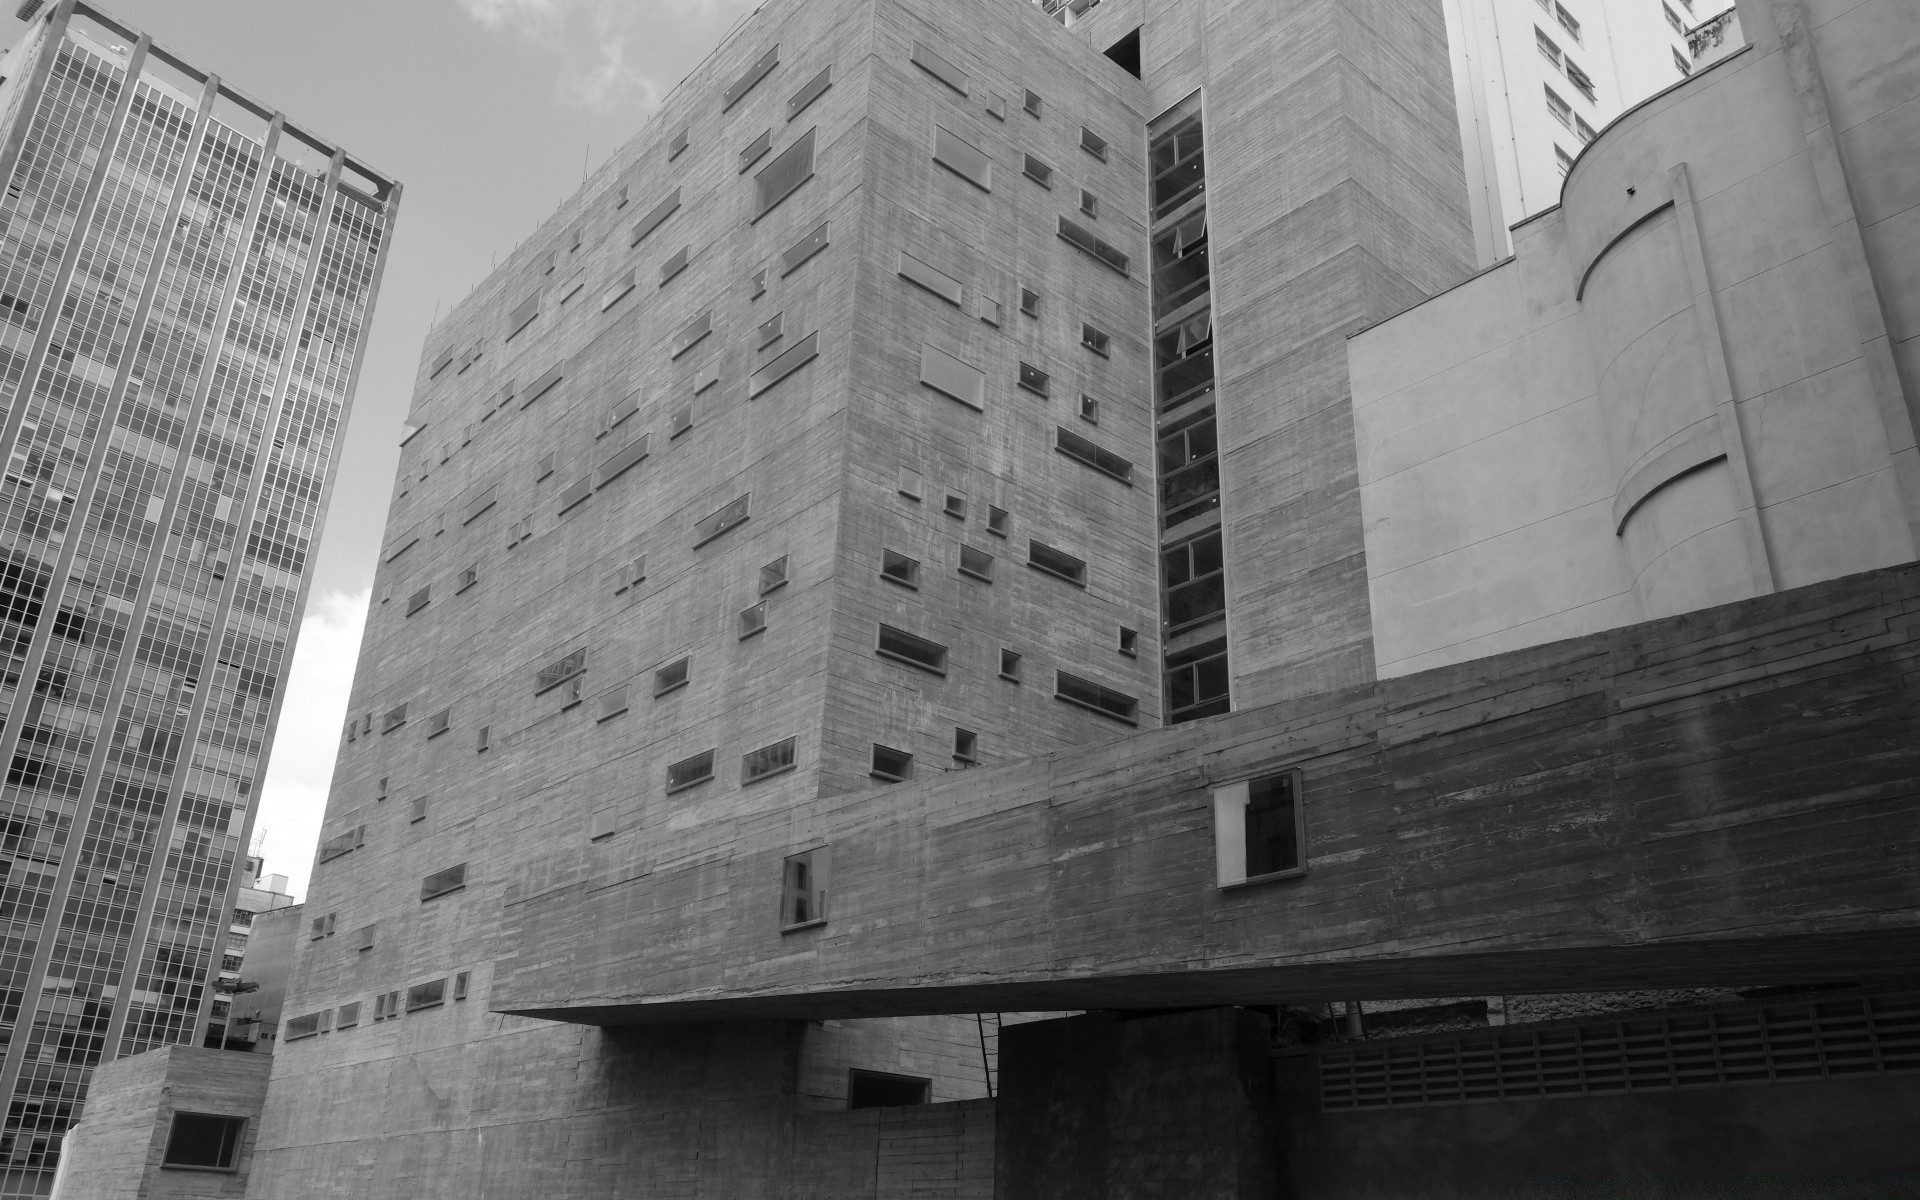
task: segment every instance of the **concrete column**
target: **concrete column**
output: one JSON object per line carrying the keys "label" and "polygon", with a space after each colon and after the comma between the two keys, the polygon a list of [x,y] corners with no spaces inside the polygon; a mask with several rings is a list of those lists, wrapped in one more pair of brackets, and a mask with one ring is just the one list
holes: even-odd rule
{"label": "concrete column", "polygon": [[1130,1019],[1104,1013],[1003,1027],[1000,1044],[1000,1086],[996,1113],[995,1200],[1270,1200],[1280,1195],[1279,1141],[1267,1018],[1242,1009],[1222,1008]]}

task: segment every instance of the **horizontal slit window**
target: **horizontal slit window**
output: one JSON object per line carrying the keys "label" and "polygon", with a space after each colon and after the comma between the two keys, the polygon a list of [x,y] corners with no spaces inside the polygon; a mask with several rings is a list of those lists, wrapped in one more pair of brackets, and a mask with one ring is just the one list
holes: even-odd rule
{"label": "horizontal slit window", "polygon": [[635,272],[630,268],[619,276],[603,291],[600,308],[604,312],[610,309],[635,288]]}
{"label": "horizontal slit window", "polygon": [[817,331],[809,334],[766,365],[753,373],[749,381],[749,399],[755,398],[817,357]]}
{"label": "horizontal slit window", "polygon": [[709,309],[694,318],[675,335],[670,346],[670,358],[677,359],[713,332],[713,310]]}
{"label": "horizontal slit window", "polygon": [[772,140],[772,129],[767,129],[759,135],[740,152],[739,159],[738,173],[744,173],[771,150]]}
{"label": "horizontal slit window", "polygon": [[815,129],[810,129],[802,137],[758,173],[755,178],[755,220],[759,219],[813,177]]}
{"label": "horizontal slit window", "polygon": [[679,274],[685,270],[689,263],[691,246],[684,246],[661,265],[660,272],[660,286],[664,286]]}
{"label": "horizontal slit window", "polygon": [[512,310],[507,319],[506,340],[510,340],[518,334],[539,315],[539,294],[537,290]]}
{"label": "horizontal slit window", "polygon": [[1131,487],[1134,463],[1064,428],[1056,427],[1056,449],[1062,453]]}
{"label": "horizontal slit window", "polygon": [[1050,189],[1053,170],[1049,165],[1030,154],[1025,154],[1023,174],[1043,187]]}
{"label": "horizontal slit window", "polygon": [[1056,698],[1130,724],[1137,724],[1138,699],[1092,681],[1061,671],[1056,671]]}
{"label": "horizontal slit window", "polygon": [[914,64],[963,96],[968,95],[968,75],[946,59],[930,49],[923,43],[915,41],[911,58]]}
{"label": "horizontal slit window", "polygon": [[653,232],[679,209],[681,204],[680,188],[676,187],[664,200],[640,219],[633,228],[629,245],[637,245]]}
{"label": "horizontal slit window", "polygon": [[933,158],[940,164],[985,191],[992,190],[992,161],[984,152],[944,127],[936,126]]}
{"label": "horizontal slit window", "polygon": [[952,355],[929,344],[922,344],[919,382],[976,410],[984,410],[986,379],[985,373]]}
{"label": "horizontal slit window", "polygon": [[722,112],[728,111],[751,91],[778,63],[779,46],[776,44],[751,65],[722,95]]}
{"label": "horizontal slit window", "polygon": [[790,737],[784,740],[743,755],[741,783],[746,784],[794,769],[796,764],[796,738]]}
{"label": "horizontal slit window", "polygon": [[833,82],[833,67],[830,63],[799,89],[788,102],[787,121],[794,120],[831,87]]}
{"label": "horizontal slit window", "polygon": [[463,510],[462,524],[469,524],[494,506],[497,500],[497,485],[491,485],[468,503]]}
{"label": "horizontal slit window", "polygon": [[750,516],[750,492],[740,496],[696,523],[694,544],[696,548],[719,537],[748,520]]}
{"label": "horizontal slit window", "polygon": [[952,305],[962,304],[963,288],[960,281],[904,251],[900,255],[899,275]]}
{"label": "horizontal slit window", "polygon": [[830,222],[824,221],[783,253],[780,258],[781,276],[786,277],[829,245]]}
{"label": "horizontal slit window", "polygon": [[421,898],[423,902],[457,890],[463,889],[466,884],[466,864],[462,863],[424,877],[421,889]]}
{"label": "horizontal slit window", "polygon": [[[450,347],[434,360],[429,368],[428,379],[434,380],[454,362],[455,352]],[[514,313],[509,316],[510,328],[518,328],[511,325],[513,318],[518,316],[520,309],[516,309]],[[531,299],[534,306],[534,311],[537,312],[537,293]],[[524,303],[521,308],[525,307]]]}
{"label": "horizontal slit window", "polygon": [[565,376],[564,365],[556,365],[537,379],[526,388],[521,400],[521,408],[525,408],[561,383]]}
{"label": "horizontal slit window", "polygon": [[939,675],[946,675],[947,647],[883,624],[879,628],[876,653]]}
{"label": "horizontal slit window", "polygon": [[1076,557],[1042,543],[1029,540],[1029,565],[1080,587],[1086,587],[1086,563]]}
{"label": "horizontal slit window", "polygon": [[594,471],[592,482],[593,488],[603,487],[648,456],[649,435],[643,434],[632,442],[605,458]]}
{"label": "horizontal slit window", "polygon": [[713,778],[714,752],[709,750],[669,765],[667,791],[671,793],[703,783]]}
{"label": "horizontal slit window", "polygon": [[1129,256],[1087,230],[1064,217],[1059,217],[1059,237],[1097,259],[1123,276],[1129,275]]}
{"label": "horizontal slit window", "polygon": [[556,513],[565,513],[588,498],[592,491],[592,477],[588,475],[581,478],[560,492],[556,499]]}

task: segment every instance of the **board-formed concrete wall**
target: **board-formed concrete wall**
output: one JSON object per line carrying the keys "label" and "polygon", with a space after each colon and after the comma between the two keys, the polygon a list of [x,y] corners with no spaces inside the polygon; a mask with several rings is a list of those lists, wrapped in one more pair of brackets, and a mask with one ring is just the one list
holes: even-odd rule
{"label": "board-formed concrete wall", "polygon": [[1920,85],[1892,66],[1920,53],[1912,21],[1878,0],[1832,15],[1803,12],[1800,0],[1751,0],[1741,6],[1749,46],[1624,115],[1587,147],[1569,175],[1562,205],[1515,230],[1515,258],[1354,338],[1350,345],[1377,668],[1388,677],[1914,559],[1920,522],[1920,469],[1913,438],[1920,379],[1909,360],[1919,302],[1910,239],[1891,232],[1920,219],[1920,195],[1902,168],[1920,139],[1911,101]]}
{"label": "board-formed concrete wall", "polygon": [[[57,1200],[236,1200],[245,1195],[272,1061],[267,1055],[170,1045],[103,1065],[94,1075],[84,1118],[65,1143]],[[214,1171],[161,1166],[176,1111],[238,1117],[247,1119],[234,1171]]]}

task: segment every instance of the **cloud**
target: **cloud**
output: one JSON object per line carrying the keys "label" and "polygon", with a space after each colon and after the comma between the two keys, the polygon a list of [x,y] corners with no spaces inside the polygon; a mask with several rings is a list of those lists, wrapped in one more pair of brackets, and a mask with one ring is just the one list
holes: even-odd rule
{"label": "cloud", "polygon": [[293,660],[255,827],[268,872],[289,875],[292,894],[304,897],[340,742],[369,601],[369,591],[327,593],[312,600],[305,615]]}
{"label": "cloud", "polygon": [[661,86],[634,63],[630,52],[637,44],[643,23],[657,23],[667,17],[707,17],[728,0],[457,0],[470,17],[489,30],[507,33],[561,59],[558,93],[564,102],[604,114],[622,106],[650,107],[660,98]]}

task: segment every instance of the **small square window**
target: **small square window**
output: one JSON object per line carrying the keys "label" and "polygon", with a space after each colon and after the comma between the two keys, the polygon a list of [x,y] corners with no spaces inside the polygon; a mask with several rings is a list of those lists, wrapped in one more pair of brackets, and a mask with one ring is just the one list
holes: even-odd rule
{"label": "small square window", "polygon": [[654,696],[659,697],[687,685],[690,677],[690,658],[684,657],[657,669],[655,673],[654,686]]}
{"label": "small square window", "polygon": [[477,563],[463,569],[459,574],[456,594],[463,592],[478,582]]}
{"label": "small square window", "polygon": [[997,93],[988,91],[986,110],[989,116],[1001,121],[1005,120],[1006,103],[1004,98]]}
{"label": "small square window", "polygon": [[430,739],[448,731],[450,727],[450,709],[443,709],[429,718],[427,737]]}
{"label": "small square window", "polygon": [[766,628],[766,602],[760,602],[740,611],[737,620],[737,637],[742,640],[764,632]]}
{"label": "small square window", "polygon": [[670,440],[674,439],[687,432],[693,427],[693,406],[689,404],[673,414],[671,418],[671,425]]}
{"label": "small square window", "polygon": [[1218,886],[1296,877],[1306,872],[1304,811],[1301,802],[1301,771],[1291,770],[1267,777],[1216,787],[1213,792],[1217,877]]}
{"label": "small square window", "polygon": [[1088,324],[1083,324],[1082,343],[1086,348],[1103,357],[1110,357],[1110,335]]}
{"label": "small square window", "polygon": [[535,467],[535,478],[538,483],[551,476],[556,471],[557,457],[557,452],[548,452],[537,460]]}
{"label": "small square window", "polygon": [[1138,631],[1122,626],[1119,631],[1119,647],[1120,653],[1132,657],[1137,655]]}
{"label": "small square window", "polygon": [[789,582],[788,569],[788,556],[783,556],[766,564],[760,569],[759,580],[759,594],[764,595],[783,587]]}
{"label": "small square window", "polygon": [[1003,648],[1000,653],[999,675],[1001,679],[1019,683],[1020,675],[1022,657],[1019,653]]}
{"label": "small square window", "polygon": [[1025,154],[1024,159],[1023,174],[1044,188],[1050,189],[1053,170],[1048,164],[1030,154]]}
{"label": "small square window", "polygon": [[1031,90],[1025,90],[1023,110],[1035,118],[1040,118],[1042,114],[1042,99],[1039,94]]}
{"label": "small square window", "polygon": [[959,569],[961,573],[986,582],[991,582],[993,575],[994,556],[983,551],[963,544],[960,550]]}
{"label": "small square window", "polygon": [[975,732],[964,728],[956,727],[954,731],[953,758],[958,762],[969,764],[977,762],[977,736]]}
{"label": "small square window", "polygon": [[1096,426],[1099,422],[1099,402],[1095,398],[1083,394],[1080,398],[1080,407],[1079,414],[1082,419]]}
{"label": "small square window", "polygon": [[1034,318],[1038,318],[1041,298],[1037,291],[1023,287],[1021,290],[1020,309],[1023,315]]}
{"label": "small square window", "polygon": [[1023,389],[1043,397],[1050,395],[1050,374],[1022,361],[1018,373],[1018,385]]}
{"label": "small square window", "polygon": [[872,747],[870,776],[889,782],[899,782],[911,779],[913,772],[913,754],[881,745],[875,743]]}
{"label": "small square window", "polygon": [[1008,511],[997,506],[989,506],[987,524],[989,533],[1003,538],[1008,536],[1010,517]]}
{"label": "small square window", "polygon": [[967,502],[965,496],[950,492],[946,494],[943,512],[949,517],[964,520],[967,512]]}
{"label": "small square window", "polygon": [[922,476],[918,471],[905,467],[900,467],[897,477],[897,490],[899,494],[917,502],[921,500],[923,483]]}
{"label": "small square window", "polygon": [[980,320],[996,328],[1001,326],[1003,319],[1003,305],[1000,300],[987,297],[980,297]]}
{"label": "small square window", "polygon": [[918,560],[891,550],[883,550],[881,574],[888,581],[905,587],[917,589],[921,564]]}
{"label": "small square window", "polygon": [[780,923],[783,930],[809,927],[825,921],[829,867],[829,851],[822,847],[788,857],[783,860]]}
{"label": "small square window", "polygon": [[1094,157],[1103,162],[1107,160],[1107,141],[1083,126],[1080,131],[1080,142],[1081,148]]}
{"label": "small square window", "polygon": [[627,712],[630,707],[630,688],[624,684],[603,693],[598,700],[598,711],[596,717],[596,722],[607,720]]}
{"label": "small square window", "polygon": [[1098,198],[1092,193],[1083,189],[1080,194],[1080,212],[1089,217],[1098,218]]}

